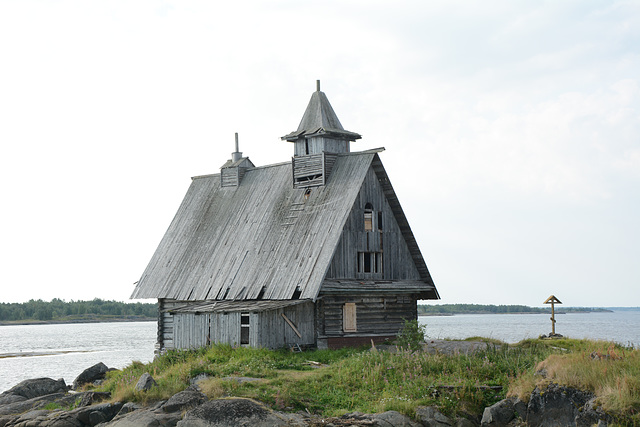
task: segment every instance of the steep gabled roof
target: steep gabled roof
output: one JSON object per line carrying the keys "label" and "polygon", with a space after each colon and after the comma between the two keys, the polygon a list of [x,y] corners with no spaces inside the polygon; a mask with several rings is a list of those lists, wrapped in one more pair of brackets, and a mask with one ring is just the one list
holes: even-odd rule
{"label": "steep gabled roof", "polygon": [[325,186],[311,189],[307,199],[304,189],[293,189],[291,162],[249,169],[238,187],[221,187],[219,174],[195,177],[175,217],[132,294],[132,298],[169,298],[181,300],[230,299],[290,299],[298,292],[301,299],[316,299],[345,223],[366,174],[376,154],[372,151],[338,156],[333,170]]}
{"label": "steep gabled roof", "polygon": [[333,138],[351,141],[362,138],[357,133],[344,130],[325,93],[320,91],[319,89],[313,93],[297,130],[286,135],[281,138],[283,140],[294,141],[300,138],[305,138],[317,135],[326,135]]}

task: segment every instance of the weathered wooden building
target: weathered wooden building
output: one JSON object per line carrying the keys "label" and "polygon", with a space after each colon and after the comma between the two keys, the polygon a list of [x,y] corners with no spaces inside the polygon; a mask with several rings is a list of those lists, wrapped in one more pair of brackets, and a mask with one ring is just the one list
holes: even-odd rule
{"label": "weathered wooden building", "polygon": [[318,83],[297,130],[281,138],[294,144],[294,156],[290,162],[257,167],[237,149],[217,174],[195,177],[175,217],[132,294],[132,298],[157,298],[159,302],[158,345],[159,349],[192,348],[215,342],[275,348],[294,345],[316,345],[321,348],[363,344],[395,337],[406,319],[417,319],[417,300],[440,298],[396,195],[378,155],[383,149],[351,153],[350,144],[362,136],[344,129]]}

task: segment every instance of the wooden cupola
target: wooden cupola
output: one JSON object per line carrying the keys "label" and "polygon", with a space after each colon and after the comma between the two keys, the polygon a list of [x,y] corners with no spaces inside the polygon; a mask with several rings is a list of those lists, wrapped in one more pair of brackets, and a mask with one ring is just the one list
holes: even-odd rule
{"label": "wooden cupola", "polygon": [[255,167],[248,157],[242,157],[242,152],[239,151],[238,133],[235,133],[235,152],[232,153],[232,158],[228,160],[221,168],[221,187],[235,187],[239,186],[246,171],[249,168]]}
{"label": "wooden cupola", "polygon": [[350,152],[350,142],[360,139],[362,135],[344,130],[326,95],[320,91],[320,82],[318,79],[316,90],[312,95],[297,130],[280,138],[294,143],[293,171],[294,177],[294,187],[306,187],[324,185],[334,162],[337,154]]}

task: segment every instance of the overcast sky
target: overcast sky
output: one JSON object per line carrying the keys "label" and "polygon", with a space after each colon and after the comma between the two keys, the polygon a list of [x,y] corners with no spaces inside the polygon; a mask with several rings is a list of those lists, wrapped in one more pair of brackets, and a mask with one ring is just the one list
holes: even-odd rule
{"label": "overcast sky", "polygon": [[639,306],[640,294],[640,1],[321,1],[175,1],[51,1],[3,0],[0,4],[0,223],[1,301],[110,299],[127,300],[180,204],[193,176],[217,172],[233,150],[234,132],[240,132],[240,150],[258,166],[290,160],[294,147],[279,138],[296,129],[318,79],[346,130],[364,135],[351,146],[353,151],[385,147],[381,157],[442,298],[441,303],[518,304],[538,306],[552,293],[569,306]]}

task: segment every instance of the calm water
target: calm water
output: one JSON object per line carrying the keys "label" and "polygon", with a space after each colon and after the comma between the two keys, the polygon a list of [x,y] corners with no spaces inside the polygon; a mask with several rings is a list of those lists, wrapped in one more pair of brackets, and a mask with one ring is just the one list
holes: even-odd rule
{"label": "calm water", "polygon": [[[156,336],[156,322],[133,322],[129,323],[110,323],[10,326],[0,326],[0,393],[25,379],[41,377],[62,378],[69,384],[85,369],[101,361],[112,368],[123,368],[136,359],[144,363],[152,360]],[[483,315],[430,316],[420,317],[420,322],[427,325],[427,335],[431,338],[450,338],[459,339],[475,336],[491,337],[511,343],[549,333],[552,328],[548,314],[487,314]],[[586,338],[609,340],[640,348],[640,311],[618,311],[611,313],[584,313],[557,315],[556,332],[572,338]]]}
{"label": "calm water", "polygon": [[41,377],[49,377],[55,379],[64,378],[67,384],[71,384],[76,377],[85,369],[99,362],[104,362],[109,368],[123,368],[135,360],[145,363],[153,359],[156,336],[156,322],[119,322],[111,323],[0,326],[0,393],[25,379]]}
{"label": "calm water", "polygon": [[[419,316],[419,323],[427,325],[426,329],[428,338],[446,338],[461,339],[473,336],[480,336],[498,339],[510,343],[514,343],[527,338],[534,338],[551,332],[550,314],[471,314],[467,315],[441,316]],[[640,310],[635,311],[619,311],[604,313],[577,313],[556,315],[556,332],[570,338],[587,338],[614,341],[624,345],[632,345],[636,348],[640,348]]]}

